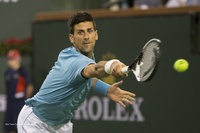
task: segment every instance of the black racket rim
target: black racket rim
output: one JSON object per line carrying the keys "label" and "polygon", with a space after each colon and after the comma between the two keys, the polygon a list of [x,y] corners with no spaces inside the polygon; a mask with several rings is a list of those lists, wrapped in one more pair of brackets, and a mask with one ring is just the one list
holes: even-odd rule
{"label": "black racket rim", "polygon": [[137,82],[147,82],[151,80],[155,75],[157,71],[158,67],[160,63],[160,60],[162,52],[161,41],[158,39],[154,38],[154,39],[149,40],[144,46],[141,52],[140,53],[135,59],[131,65],[129,65],[129,70],[133,69],[134,71],[136,67],[136,65],[140,60],[143,56],[143,52],[148,46],[149,45],[154,42],[158,44],[159,52],[158,52],[155,60],[155,64],[154,62],[155,66],[154,65],[153,69],[150,75],[147,79],[139,81]]}
{"label": "black racket rim", "polygon": [[143,81],[138,81],[141,82],[147,82],[151,80],[155,75],[158,69],[158,65],[159,66],[162,53],[161,41],[158,39],[152,39],[148,42],[147,43],[143,48],[144,50],[146,46],[147,48],[148,44],[149,44],[153,42],[156,42],[157,43],[159,48],[159,52],[157,54],[155,61],[155,65],[152,72],[151,73],[151,74],[147,79]]}

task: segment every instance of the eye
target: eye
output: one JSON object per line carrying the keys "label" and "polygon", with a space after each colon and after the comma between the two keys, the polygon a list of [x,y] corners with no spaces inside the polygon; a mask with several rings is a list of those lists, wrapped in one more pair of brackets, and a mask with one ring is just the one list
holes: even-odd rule
{"label": "eye", "polygon": [[92,33],[93,31],[94,30],[90,29],[89,28],[88,33]]}
{"label": "eye", "polygon": [[83,35],[83,31],[78,31],[77,34],[79,35]]}

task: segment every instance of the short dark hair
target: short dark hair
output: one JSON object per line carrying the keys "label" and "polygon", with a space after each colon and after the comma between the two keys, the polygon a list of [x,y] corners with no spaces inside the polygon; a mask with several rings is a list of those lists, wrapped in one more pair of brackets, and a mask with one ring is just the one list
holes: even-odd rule
{"label": "short dark hair", "polygon": [[96,31],[96,24],[94,18],[91,16],[92,15],[84,11],[80,11],[74,14],[74,15],[69,18],[68,23],[68,27],[69,29],[71,34],[74,34],[74,27],[75,25],[80,23],[83,22],[89,21],[93,23],[94,28]]}

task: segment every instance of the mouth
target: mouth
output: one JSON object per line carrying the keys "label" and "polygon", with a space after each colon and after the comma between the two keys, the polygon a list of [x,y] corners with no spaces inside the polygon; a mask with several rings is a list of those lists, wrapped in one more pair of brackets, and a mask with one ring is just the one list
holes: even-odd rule
{"label": "mouth", "polygon": [[90,44],[90,42],[83,42],[83,44],[88,45],[86,44]]}

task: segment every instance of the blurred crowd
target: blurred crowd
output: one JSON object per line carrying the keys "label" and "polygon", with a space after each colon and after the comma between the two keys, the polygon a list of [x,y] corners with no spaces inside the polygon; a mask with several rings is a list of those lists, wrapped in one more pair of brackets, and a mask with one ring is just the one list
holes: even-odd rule
{"label": "blurred crowd", "polygon": [[108,2],[107,5],[104,5],[110,8],[111,10],[124,9],[130,8],[141,9],[146,9],[156,7],[164,7],[171,8],[176,7],[193,6],[200,5],[200,0],[109,0],[109,4]]}

